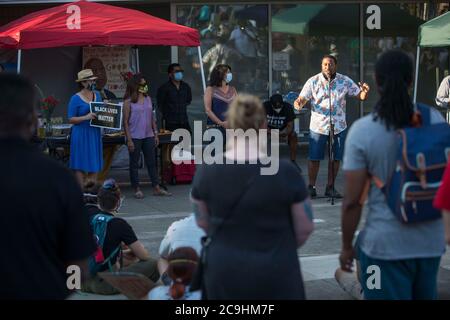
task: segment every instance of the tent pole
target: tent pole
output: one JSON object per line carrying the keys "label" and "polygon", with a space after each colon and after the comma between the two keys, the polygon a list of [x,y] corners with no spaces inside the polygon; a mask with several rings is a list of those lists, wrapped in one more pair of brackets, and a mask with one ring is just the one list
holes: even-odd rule
{"label": "tent pole", "polygon": [[136,59],[136,72],[139,73],[140,71],[140,67],[139,54],[139,50],[137,46],[135,51]]}
{"label": "tent pole", "polygon": [[[359,55],[360,57],[359,62],[360,66],[359,71],[359,77],[361,82],[364,82],[364,30],[365,26],[364,13],[364,4],[360,2],[359,6],[360,12],[360,33],[359,37],[360,50]],[[360,118],[364,116],[364,101],[360,100],[359,103],[359,109],[360,107],[359,114]]]}
{"label": "tent pole", "polygon": [[268,28],[269,32],[268,33],[268,55],[269,61],[268,65],[269,83],[269,93],[268,98],[272,97],[273,87],[273,38],[271,30],[272,30],[272,6],[273,5],[269,4],[268,9]]}
{"label": "tent pole", "polygon": [[414,88],[413,103],[415,104],[417,100],[417,96],[418,78],[419,70],[420,52],[420,46],[418,45],[417,47],[416,60],[415,75]]}
{"label": "tent pole", "polygon": [[202,47],[198,46],[198,52],[199,60],[201,71],[202,81],[203,89],[203,93],[205,93],[206,89],[206,85],[204,69],[202,58],[201,48]]}
{"label": "tent pole", "polygon": [[20,74],[21,70],[21,62],[22,52],[20,48],[18,51],[17,66],[17,73]]}

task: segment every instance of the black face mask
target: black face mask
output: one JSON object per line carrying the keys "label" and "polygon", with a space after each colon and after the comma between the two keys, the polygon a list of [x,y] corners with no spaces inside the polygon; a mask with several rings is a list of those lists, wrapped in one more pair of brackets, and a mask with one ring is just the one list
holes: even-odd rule
{"label": "black face mask", "polygon": [[88,84],[86,88],[87,89],[91,91],[94,91],[96,88],[96,83],[94,82],[95,83]]}

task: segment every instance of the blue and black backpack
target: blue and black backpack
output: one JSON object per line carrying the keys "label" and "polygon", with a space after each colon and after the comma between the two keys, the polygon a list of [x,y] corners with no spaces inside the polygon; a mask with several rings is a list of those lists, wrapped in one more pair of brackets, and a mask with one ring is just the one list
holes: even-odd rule
{"label": "blue and black backpack", "polygon": [[441,183],[442,177],[450,156],[450,127],[448,123],[431,124],[431,108],[417,103],[415,115],[419,120],[419,126],[404,128],[398,131],[399,141],[395,171],[385,185],[375,181],[377,186],[381,188],[386,197],[387,204],[396,217],[403,223],[410,223],[421,222],[441,218],[441,212],[433,207],[433,200]]}
{"label": "blue and black backpack", "polygon": [[88,261],[90,274],[93,276],[108,267],[109,271],[112,271],[111,261],[116,255],[120,255],[121,247],[120,245],[112,251],[110,255],[106,258],[104,257],[103,250],[106,234],[108,222],[115,218],[108,214],[98,213],[91,218],[90,224],[94,235],[94,239],[96,243],[97,248],[94,254],[90,257]]}

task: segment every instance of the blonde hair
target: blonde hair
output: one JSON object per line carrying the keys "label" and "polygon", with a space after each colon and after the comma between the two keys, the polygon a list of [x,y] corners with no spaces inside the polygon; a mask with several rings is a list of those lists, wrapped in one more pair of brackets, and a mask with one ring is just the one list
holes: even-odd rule
{"label": "blonde hair", "polygon": [[266,114],[265,110],[261,101],[258,97],[252,95],[246,94],[241,94],[236,97],[230,105],[227,114],[227,118],[228,124],[230,129],[240,129],[244,130],[253,129],[257,130],[261,129],[265,126],[266,122]]}

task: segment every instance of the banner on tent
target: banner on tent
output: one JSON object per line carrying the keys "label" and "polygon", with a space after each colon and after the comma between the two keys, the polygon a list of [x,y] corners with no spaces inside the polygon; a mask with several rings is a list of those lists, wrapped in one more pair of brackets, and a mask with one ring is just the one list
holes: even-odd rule
{"label": "banner on tent", "polygon": [[116,130],[121,130],[122,124],[122,104],[116,104],[100,102],[90,102],[90,111],[96,114],[96,119],[91,120],[90,125],[96,127],[111,129]]}
{"label": "banner on tent", "polygon": [[104,98],[110,99],[123,98],[126,88],[126,84],[121,76],[121,72],[127,72],[131,70],[131,47],[125,46],[118,47],[83,47],[83,69],[89,68],[93,70],[94,75],[98,77],[97,82],[97,89],[101,91],[103,90]]}

